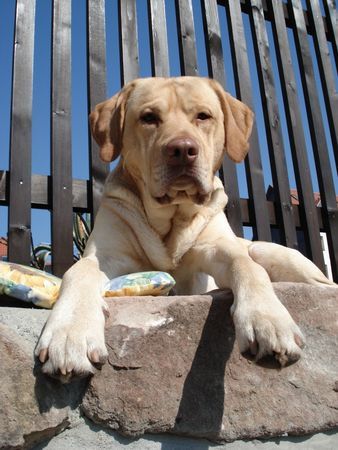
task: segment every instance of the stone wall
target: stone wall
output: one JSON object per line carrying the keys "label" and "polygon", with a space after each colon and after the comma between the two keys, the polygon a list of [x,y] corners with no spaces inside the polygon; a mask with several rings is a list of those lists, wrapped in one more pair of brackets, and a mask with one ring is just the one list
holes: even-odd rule
{"label": "stone wall", "polygon": [[0,380],[0,448],[32,448],[69,428],[74,427],[83,422],[82,416],[97,429],[114,430],[126,436],[137,437],[147,433],[165,433],[217,442],[291,435],[301,435],[338,428],[338,289],[276,282],[275,290],[305,334],[307,343],[302,360],[280,370],[271,358],[257,364],[238,352],[229,310],[232,300],[230,292],[220,292],[210,295],[183,297],[143,297],[112,299],[109,304],[110,316],[106,328],[106,338],[110,357],[102,370],[89,380],[78,380],[66,385],[43,376],[32,356],[34,347],[49,311],[18,308],[0,308]]}

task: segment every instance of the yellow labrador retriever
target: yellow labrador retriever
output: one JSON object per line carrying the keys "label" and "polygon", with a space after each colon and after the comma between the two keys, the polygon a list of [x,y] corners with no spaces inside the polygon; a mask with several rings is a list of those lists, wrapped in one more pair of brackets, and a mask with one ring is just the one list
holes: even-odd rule
{"label": "yellow labrador retriever", "polygon": [[48,374],[59,374],[67,379],[74,375],[93,373],[97,364],[103,363],[107,356],[104,338],[105,305],[101,295],[102,286],[108,279],[132,272],[158,270],[170,272],[177,281],[177,294],[203,293],[214,288],[231,288],[234,294],[232,311],[238,345],[241,351],[250,350],[258,359],[268,354],[274,354],[281,365],[298,360],[304,340],[301,332],[286,309],[275,295],[271,281],[290,281],[332,285],[316,266],[296,251],[272,243],[248,242],[237,238],[232,231],[224,214],[227,198],[221,182],[215,175],[220,166],[225,152],[236,162],[242,161],[246,155],[254,116],[248,107],[225,92],[217,82],[207,79],[187,77],[139,79],[127,84],[120,93],[97,106],[90,116],[92,133],[99,145],[101,158],[107,163],[120,156],[119,164],[107,180],[101,206],[83,258],[64,275],[60,297],[46,324],[36,348],[36,353],[43,365],[43,371]]}

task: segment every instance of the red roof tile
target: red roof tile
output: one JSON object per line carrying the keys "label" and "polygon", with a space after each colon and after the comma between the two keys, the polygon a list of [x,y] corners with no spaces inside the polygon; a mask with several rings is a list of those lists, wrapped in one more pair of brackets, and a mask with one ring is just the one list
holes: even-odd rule
{"label": "red roof tile", "polygon": [[6,238],[0,237],[0,258],[7,256],[8,245],[7,240]]}

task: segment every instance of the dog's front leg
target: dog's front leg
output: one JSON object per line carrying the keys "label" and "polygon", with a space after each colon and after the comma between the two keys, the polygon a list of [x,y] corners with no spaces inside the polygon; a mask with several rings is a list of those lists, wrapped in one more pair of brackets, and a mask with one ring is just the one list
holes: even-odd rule
{"label": "dog's front leg", "polygon": [[266,355],[273,354],[282,365],[298,360],[301,354],[304,339],[300,330],[285,307],[281,304],[274,291],[267,272],[259,265],[250,258],[246,249],[235,239],[220,238],[213,244],[204,244],[195,247],[191,255],[195,261],[199,261],[199,270],[213,276],[219,288],[231,288],[234,295],[234,302],[231,310],[235,326],[237,340],[241,352],[249,351],[256,356],[257,360]]}
{"label": "dog's front leg", "polygon": [[102,283],[107,279],[99,269],[98,262],[93,258],[83,258],[68,270],[64,276],[61,287],[60,296],[51,313],[42,333],[36,348],[35,353],[43,364],[42,371],[50,375],[56,375],[63,381],[67,381],[74,375],[82,376],[95,372],[95,366],[102,364],[105,360],[107,355],[104,339],[104,329],[105,319],[104,310],[105,306],[101,294]]}

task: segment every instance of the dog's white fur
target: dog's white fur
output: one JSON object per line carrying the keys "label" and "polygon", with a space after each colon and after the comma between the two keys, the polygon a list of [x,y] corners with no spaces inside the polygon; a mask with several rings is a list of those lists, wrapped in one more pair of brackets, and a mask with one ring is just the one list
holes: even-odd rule
{"label": "dog's white fur", "polygon": [[[316,266],[298,252],[275,244],[258,242],[252,243],[236,237],[229,226],[224,211],[227,200],[222,184],[215,174],[220,166],[225,152],[236,162],[242,161],[247,152],[253,117],[249,108],[226,93],[216,81],[200,78],[183,77],[168,79],[161,78],[135,80],[111,99],[98,105],[91,115],[92,132],[100,147],[102,160],[110,161],[120,155],[120,161],[115,171],[108,177],[101,206],[83,258],[64,274],[60,297],[49,318],[36,348],[36,354],[43,364],[43,371],[51,375],[58,373],[68,380],[72,375],[94,373],[96,364],[103,363],[107,355],[104,339],[105,307],[101,294],[103,284],[111,278],[138,271],[159,270],[170,272],[177,281],[177,294],[203,293],[216,287],[233,289],[234,297],[232,311],[238,345],[241,351],[250,350],[258,359],[268,354],[274,354],[282,365],[299,359],[304,339],[300,330],[274,293],[271,281],[291,281],[315,284],[333,285]],[[174,139],[190,139],[199,152],[193,164],[171,167],[168,163],[168,147]]]}

